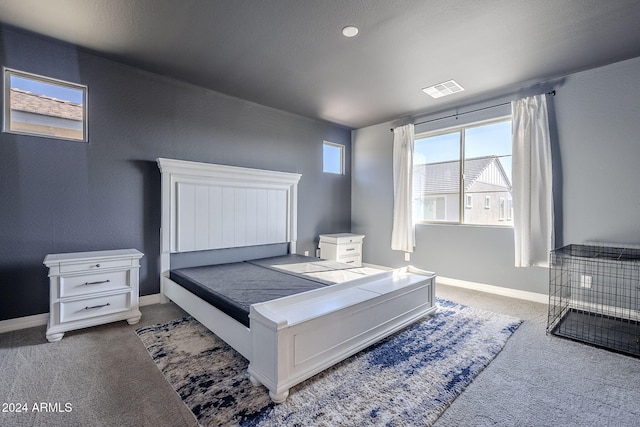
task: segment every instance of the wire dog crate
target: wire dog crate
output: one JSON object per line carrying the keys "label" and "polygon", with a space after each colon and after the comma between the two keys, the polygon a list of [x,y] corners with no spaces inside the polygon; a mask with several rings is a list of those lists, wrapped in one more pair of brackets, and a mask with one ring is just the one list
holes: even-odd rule
{"label": "wire dog crate", "polygon": [[547,332],[552,334],[635,356],[640,358],[640,249],[572,244],[552,251],[550,257],[549,306]]}

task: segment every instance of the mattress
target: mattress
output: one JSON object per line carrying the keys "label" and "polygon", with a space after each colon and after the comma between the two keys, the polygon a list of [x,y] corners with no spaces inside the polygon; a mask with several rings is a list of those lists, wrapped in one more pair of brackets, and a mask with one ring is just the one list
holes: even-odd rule
{"label": "mattress", "polygon": [[383,270],[367,267],[354,267],[351,265],[335,261],[318,259],[295,254],[248,261],[253,264],[261,266],[316,281],[328,285],[356,279],[364,276],[382,272]]}
{"label": "mattress", "polygon": [[371,274],[381,271],[365,267],[354,268],[346,264],[293,254],[282,256],[225,264],[183,268],[170,271],[170,279],[249,328],[249,310],[251,305],[304,292]]}

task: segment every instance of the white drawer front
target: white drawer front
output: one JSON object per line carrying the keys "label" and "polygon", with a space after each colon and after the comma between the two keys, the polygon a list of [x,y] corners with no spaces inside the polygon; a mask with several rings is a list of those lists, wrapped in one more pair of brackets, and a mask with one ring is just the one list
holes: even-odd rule
{"label": "white drawer front", "polygon": [[337,239],[336,240],[337,243],[341,245],[343,244],[356,243],[361,243],[363,238],[355,236],[357,237],[341,237]]}
{"label": "white drawer front", "polygon": [[106,296],[66,302],[60,302],[60,319],[61,323],[84,319],[129,310],[131,305],[130,300],[130,292]]}
{"label": "white drawer front", "polygon": [[131,258],[127,259],[103,260],[97,260],[93,262],[87,261],[81,263],[73,264],[60,264],[60,272],[63,273],[76,272],[87,271],[89,272],[98,271],[102,269],[116,268],[119,267],[128,267],[132,265]]}
{"label": "white drawer front", "polygon": [[352,256],[339,256],[337,260],[339,262],[349,264],[355,266],[361,266],[361,258],[360,254],[356,254]]}
{"label": "white drawer front", "polygon": [[108,271],[100,273],[80,275],[81,276],[60,276],[60,298],[65,297],[88,294],[110,290],[121,288],[129,286],[129,270],[122,270],[118,271]]}
{"label": "white drawer front", "polygon": [[338,257],[346,256],[350,256],[358,254],[360,254],[360,250],[361,246],[359,243],[348,243],[346,244],[342,244],[338,245]]}

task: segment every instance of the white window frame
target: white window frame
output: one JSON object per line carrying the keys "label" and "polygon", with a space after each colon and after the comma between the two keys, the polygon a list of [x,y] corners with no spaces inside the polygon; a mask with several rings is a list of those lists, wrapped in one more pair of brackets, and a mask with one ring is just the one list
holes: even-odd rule
{"label": "white window frame", "polygon": [[[61,80],[14,69],[3,67],[3,108],[2,131],[6,133],[56,139],[84,142],[88,142],[88,86]],[[37,105],[43,103],[50,103],[61,105],[68,110],[64,113],[51,113],[58,109],[51,105],[45,105],[33,111],[12,108],[12,96],[19,96],[32,98],[28,105]],[[25,84],[29,83],[39,85],[39,89],[44,88],[43,92],[34,92],[28,91],[24,88],[17,88],[23,84],[12,85],[13,78],[19,79]],[[57,89],[55,98],[49,94],[47,89]],[[81,99],[80,103],[75,103],[71,98],[79,95]],[[80,117],[74,117],[79,111]],[[68,108],[73,108],[70,114]]]}
{"label": "white window frame", "polygon": [[490,209],[491,201],[491,197],[489,196],[485,196],[484,209]]}
{"label": "white window frame", "polygon": [[[437,136],[456,132],[460,132],[460,168],[459,213],[459,217],[457,221],[430,220],[416,220],[416,224],[436,224],[459,225],[487,227],[507,227],[512,228],[513,224],[473,224],[464,222],[464,210],[473,206],[467,204],[467,197],[470,194],[464,192],[464,167],[465,153],[464,149],[465,137],[465,130],[477,127],[486,126],[503,122],[512,121],[512,115],[506,115],[495,118],[466,124],[465,125],[450,127],[434,131],[423,132],[415,135],[414,140]],[[506,203],[502,210],[503,215],[499,215],[498,221],[505,222]],[[491,209],[486,204],[485,200],[485,209]],[[510,211],[507,215],[511,215]],[[508,218],[509,222],[512,219]]]}

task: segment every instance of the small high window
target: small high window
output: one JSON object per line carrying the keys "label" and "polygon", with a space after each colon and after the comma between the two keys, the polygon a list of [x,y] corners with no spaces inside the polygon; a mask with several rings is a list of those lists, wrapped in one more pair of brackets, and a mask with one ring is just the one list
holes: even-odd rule
{"label": "small high window", "polygon": [[323,172],[327,173],[340,174],[344,174],[344,146],[342,145],[330,142],[324,141],[323,144]]}
{"label": "small high window", "polygon": [[15,70],[4,68],[4,91],[3,132],[87,142],[87,90],[86,86]]}

